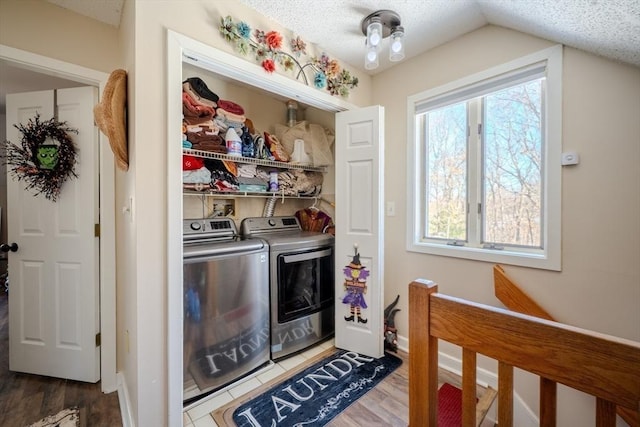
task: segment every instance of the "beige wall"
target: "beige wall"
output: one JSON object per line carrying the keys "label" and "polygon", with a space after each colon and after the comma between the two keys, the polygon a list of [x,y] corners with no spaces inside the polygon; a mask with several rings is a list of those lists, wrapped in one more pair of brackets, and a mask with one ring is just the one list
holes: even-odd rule
{"label": "beige wall", "polygon": [[[79,15],[69,13],[64,9],[41,0],[0,0],[0,44],[79,65],[98,71],[107,72],[114,68],[118,62],[117,29],[113,27]],[[1,206],[6,207],[6,168],[4,164],[0,168],[0,190]],[[3,209],[1,241],[6,241],[6,209]],[[4,141],[5,129],[5,115],[0,117],[1,124],[0,137]],[[5,272],[7,265],[7,261],[0,261],[0,272]]]}
{"label": "beige wall", "polygon": [[[135,258],[136,262],[137,336],[138,383],[137,400],[137,424],[141,426],[164,426],[167,414],[157,408],[166,408],[167,385],[166,358],[166,291],[167,235],[166,205],[177,201],[168,201],[166,180],[167,146],[166,121],[175,119],[166,116],[167,83],[166,72],[166,30],[170,29],[223,51],[234,52],[233,47],[223,39],[218,30],[221,16],[231,15],[235,20],[245,20],[254,28],[280,31],[285,34],[284,29],[258,15],[252,10],[232,0],[210,1],[193,1],[165,0],[160,8],[157,1],[139,0],[135,2],[135,72],[132,76],[134,104],[129,106],[134,109],[135,120],[133,127],[131,166],[135,176],[135,183],[131,191],[135,207],[134,223],[136,238]],[[363,106],[370,101],[370,78],[363,76],[358,89],[353,92],[348,101]]]}
{"label": "beige wall", "polygon": [[[0,43],[108,73],[117,67],[128,70],[129,172],[117,171],[116,176],[117,314],[117,365],[127,385],[131,402],[131,415],[136,425],[165,425],[167,421],[167,365],[166,238],[166,207],[168,202],[166,195],[167,138],[166,133],[166,29],[171,29],[228,52],[233,52],[233,47],[221,38],[218,28],[221,16],[231,15],[236,19],[248,20],[254,27],[278,30],[285,33],[283,29],[232,0],[211,1],[197,0],[192,1],[168,0],[161,3],[149,0],[126,0],[119,30],[40,0],[2,0],[0,18]],[[351,93],[350,102],[364,105],[370,102],[370,79],[363,75],[359,88]],[[122,209],[132,205],[132,214],[123,213]]]}
{"label": "beige wall", "polygon": [[[564,48],[563,105],[563,150],[576,150],[582,160],[578,166],[563,168],[563,207],[562,272],[505,266],[506,272],[555,317],[568,323],[640,341],[640,264],[640,170],[637,166],[640,157],[640,69],[612,62],[571,48]],[[387,217],[385,234],[386,262],[385,286],[388,301],[399,292],[406,305],[406,284],[417,276],[435,280],[445,292],[492,304],[499,304],[493,295],[492,264],[412,253],[405,250],[406,192],[396,190],[406,188],[406,141],[407,128],[406,100],[408,96],[552,45],[546,41],[495,26],[487,26],[374,77],[374,101],[386,107],[386,199],[395,201],[398,208],[396,217]],[[406,309],[399,313],[400,332],[407,329]]]}
{"label": "beige wall", "polygon": [[[117,337],[117,370],[122,373],[129,395],[131,416],[135,424],[139,426],[138,415],[140,404],[140,395],[144,390],[140,390],[140,363],[141,359],[139,355],[140,344],[139,339],[139,301],[137,281],[138,262],[136,249],[138,236],[136,232],[136,224],[134,220],[136,212],[134,205],[131,214],[123,214],[123,209],[130,207],[130,202],[135,194],[136,171],[132,160],[136,142],[133,136],[133,124],[136,120],[136,111],[133,107],[135,99],[135,85],[132,79],[135,74],[135,18],[134,1],[125,1],[119,29],[119,49],[124,69],[128,72],[128,103],[127,118],[128,122],[129,170],[125,172],[116,168],[115,220],[116,224],[116,276],[117,288],[116,292],[117,316],[116,321]],[[157,386],[147,394],[157,395]],[[163,403],[159,398],[155,404],[159,406]],[[158,356],[156,360],[162,361],[164,357]],[[158,369],[154,364],[154,369]]]}
{"label": "beige wall", "polygon": [[103,72],[110,72],[119,61],[118,30],[114,27],[77,14],[68,12],[67,10],[42,0],[0,0],[0,43],[9,46]]}
{"label": "beige wall", "polygon": [[[615,63],[571,48],[565,48],[563,66],[563,150],[576,150],[581,157],[580,165],[562,169],[562,272],[556,272],[504,265],[506,272],[530,295],[556,318],[570,324],[640,341],[640,166],[640,69]],[[434,280],[443,292],[488,304],[501,306],[493,293],[493,264],[408,252],[405,248],[406,224],[406,175],[407,131],[406,100],[409,96],[550,46],[550,42],[495,26],[487,26],[405,62],[374,78],[374,103],[384,104],[386,113],[385,185],[386,201],[396,201],[396,217],[385,217],[385,293],[387,303],[400,294],[400,309],[395,321],[401,335],[408,336],[407,283],[418,277]],[[525,384],[518,390],[531,408],[537,408],[537,397],[530,390],[537,385],[524,378]],[[588,425],[592,421],[565,420],[561,425]]]}
{"label": "beige wall", "polygon": [[[116,174],[118,317],[118,365],[128,385],[135,425],[165,426],[167,418],[166,269],[166,204],[165,168],[167,163],[166,108],[166,32],[168,28],[228,52],[234,51],[217,32],[220,16],[242,17],[256,27],[279,30],[277,26],[234,1],[189,1],[167,0],[160,3],[149,0],[126,1],[120,30],[74,15],[46,2],[27,0],[0,0],[0,43],[106,72],[121,66],[129,72],[130,171]],[[640,262],[640,169],[637,165],[640,157],[640,70],[565,48],[564,71],[564,148],[579,151],[582,164],[563,170],[563,269],[561,273],[506,266],[507,273],[556,317],[566,322],[640,341]],[[407,283],[418,276],[437,281],[444,292],[495,305],[491,264],[410,253],[405,251],[406,194],[406,153],[406,100],[407,96],[551,45],[547,41],[491,26],[469,34],[414,59],[406,61],[372,79],[364,77],[349,101],[357,105],[376,103],[386,106],[386,200],[396,201],[397,216],[386,218],[385,251],[387,255],[385,281],[387,302],[400,293],[401,299],[397,322],[401,335],[407,335]],[[133,200],[133,217],[120,213]]]}

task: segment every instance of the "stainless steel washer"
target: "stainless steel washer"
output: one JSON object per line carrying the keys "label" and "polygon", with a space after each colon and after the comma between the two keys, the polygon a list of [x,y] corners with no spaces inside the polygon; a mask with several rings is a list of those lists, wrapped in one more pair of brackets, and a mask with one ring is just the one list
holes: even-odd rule
{"label": "stainless steel washer", "polygon": [[188,404],[244,376],[268,363],[270,359],[268,245],[261,239],[242,240],[233,221],[225,218],[185,220],[183,224],[183,278],[184,312],[183,365],[184,403]]}
{"label": "stainless steel washer", "polygon": [[245,218],[241,224],[241,236],[249,238],[258,238],[266,240],[269,245],[271,329],[271,359],[277,360],[303,350],[308,347],[331,337],[334,333],[334,237],[328,234],[302,231],[297,218],[293,217],[265,217]]}

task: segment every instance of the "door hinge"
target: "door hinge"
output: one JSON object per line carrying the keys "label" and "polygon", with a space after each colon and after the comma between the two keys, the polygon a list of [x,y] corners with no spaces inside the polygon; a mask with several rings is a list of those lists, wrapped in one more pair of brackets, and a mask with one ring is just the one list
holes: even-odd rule
{"label": "door hinge", "polygon": [[101,346],[101,333],[97,333],[95,336],[95,346],[97,347]]}
{"label": "door hinge", "polygon": [[100,224],[94,224],[94,237],[100,237]]}
{"label": "door hinge", "polygon": [[482,123],[478,123],[477,130],[478,135],[482,135]]}

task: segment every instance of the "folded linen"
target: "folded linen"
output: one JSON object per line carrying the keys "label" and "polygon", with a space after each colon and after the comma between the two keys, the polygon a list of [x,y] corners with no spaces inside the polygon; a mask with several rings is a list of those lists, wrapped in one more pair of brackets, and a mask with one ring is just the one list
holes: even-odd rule
{"label": "folded linen", "polygon": [[198,183],[207,184],[211,182],[211,172],[204,166],[196,170],[189,170],[183,171],[183,183],[192,184]]}

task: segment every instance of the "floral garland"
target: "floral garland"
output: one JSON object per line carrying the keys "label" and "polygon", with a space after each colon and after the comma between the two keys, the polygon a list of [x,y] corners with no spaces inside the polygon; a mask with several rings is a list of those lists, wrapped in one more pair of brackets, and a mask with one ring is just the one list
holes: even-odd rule
{"label": "floral garland", "polygon": [[75,146],[68,133],[72,132],[78,134],[77,130],[68,127],[66,122],[59,122],[53,118],[41,123],[39,113],[34,118],[29,120],[27,125],[13,124],[22,134],[21,145],[19,146],[8,141],[4,141],[6,152],[2,157],[7,158],[7,164],[11,169],[12,175],[20,181],[26,180],[26,190],[37,189],[36,195],[43,194],[46,198],[55,202],[59,196],[63,182],[71,177],[78,177],[73,168],[77,162],[77,155]]}
{"label": "floral garland", "polygon": [[265,32],[256,28],[253,32],[255,39],[251,38],[252,28],[245,22],[234,23],[232,17],[228,16],[221,19],[220,31],[227,41],[234,44],[238,52],[246,56],[250,50],[254,52],[256,60],[261,63],[264,70],[270,73],[275,72],[277,62],[287,71],[298,69],[296,80],[303,79],[306,85],[310,85],[304,70],[309,69],[313,71],[313,85],[319,89],[326,89],[332,95],[339,95],[346,98],[349,94],[349,90],[358,86],[358,78],[351,75],[348,70],[342,70],[338,62],[331,59],[324,53],[319,58],[313,57],[306,64],[301,64],[298,60],[302,54],[306,55],[306,43],[298,36],[290,41],[289,45],[294,56],[282,50],[283,38],[277,31]]}

